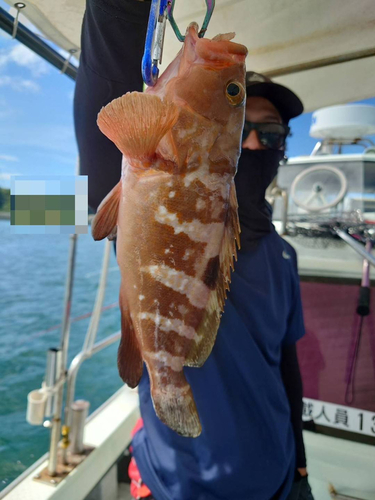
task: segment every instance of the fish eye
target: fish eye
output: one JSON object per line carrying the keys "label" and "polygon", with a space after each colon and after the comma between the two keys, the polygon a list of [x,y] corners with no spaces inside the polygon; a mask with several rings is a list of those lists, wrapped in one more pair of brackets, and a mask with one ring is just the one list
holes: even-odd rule
{"label": "fish eye", "polygon": [[239,106],[244,101],[245,95],[245,90],[243,86],[238,82],[234,81],[227,84],[226,89],[226,96],[229,102],[232,106]]}

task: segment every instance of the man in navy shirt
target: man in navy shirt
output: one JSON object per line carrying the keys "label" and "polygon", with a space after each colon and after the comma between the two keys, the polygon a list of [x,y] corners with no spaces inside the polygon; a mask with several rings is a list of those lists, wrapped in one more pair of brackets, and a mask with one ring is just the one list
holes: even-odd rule
{"label": "man in navy shirt", "polygon": [[[132,445],[134,457],[132,468],[137,467],[146,488],[137,492],[141,496],[162,500],[312,500],[312,495],[306,478],[306,465],[302,435],[302,389],[295,344],[304,335],[304,330],[295,251],[276,232],[271,221],[271,210],[265,199],[266,188],[275,176],[284,152],[289,120],[303,112],[302,102],[291,91],[256,73],[247,72],[247,100],[243,147],[235,180],[237,191],[241,229],[241,248],[214,348],[204,366],[198,369],[186,368],[185,374],[192,388],[202,425],[202,434],[196,439],[180,437],[156,418],[150,395],[147,369],[139,385],[140,404],[143,423],[135,434]],[[118,181],[121,167],[121,153],[96,128],[96,115],[101,107],[127,91],[142,90],[140,67],[149,8],[149,3],[132,0],[88,0],[82,34],[82,52],[75,97],[75,119],[82,174],[89,174],[89,203],[94,209]]]}

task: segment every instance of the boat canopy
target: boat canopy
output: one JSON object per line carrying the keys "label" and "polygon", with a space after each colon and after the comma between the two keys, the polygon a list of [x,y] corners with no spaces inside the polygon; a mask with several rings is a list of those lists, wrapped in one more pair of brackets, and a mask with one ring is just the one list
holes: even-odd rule
{"label": "boat canopy", "polygon": [[[299,95],[305,106],[305,111],[311,111],[328,105],[341,104],[373,97],[375,92],[375,40],[374,36],[375,14],[373,0],[362,0],[358,2],[344,2],[340,0],[278,0],[216,0],[216,6],[207,33],[208,38],[231,30],[236,33],[235,41],[248,46],[247,68],[268,75],[276,81],[289,87]],[[85,8],[85,0],[25,0],[26,7],[21,12],[50,40],[66,51],[80,48],[81,23]],[[203,0],[176,0],[174,15],[182,33],[191,21],[202,23],[206,8]],[[169,24],[165,38],[162,71],[175,56],[181,45]],[[15,0],[5,0],[12,8]]]}

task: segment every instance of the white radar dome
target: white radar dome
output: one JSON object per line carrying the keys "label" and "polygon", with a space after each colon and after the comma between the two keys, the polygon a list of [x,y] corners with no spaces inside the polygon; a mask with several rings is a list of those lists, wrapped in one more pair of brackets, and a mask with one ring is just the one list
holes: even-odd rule
{"label": "white radar dome", "polygon": [[312,116],[312,124],[310,130],[310,136],[316,138],[341,140],[356,139],[375,134],[375,106],[365,105],[340,105],[336,106],[332,106],[320,109],[314,112]]}

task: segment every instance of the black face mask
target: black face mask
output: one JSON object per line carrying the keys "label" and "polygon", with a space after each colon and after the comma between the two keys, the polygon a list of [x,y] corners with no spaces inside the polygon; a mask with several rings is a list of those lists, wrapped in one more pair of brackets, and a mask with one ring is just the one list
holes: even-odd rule
{"label": "black face mask", "polygon": [[276,175],[280,162],[284,156],[284,151],[278,150],[254,150],[242,149],[241,155],[239,160],[237,173],[235,177],[235,182],[239,207],[239,217],[241,228],[241,233],[240,238],[242,250],[248,250],[254,248],[260,238],[273,231],[272,218],[272,208],[265,199],[265,191]]}

